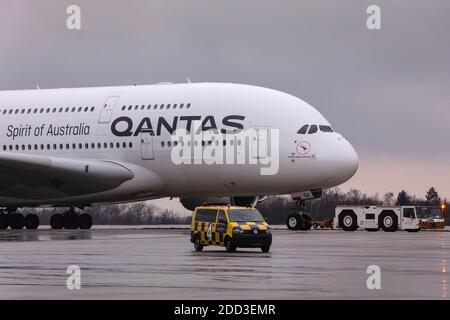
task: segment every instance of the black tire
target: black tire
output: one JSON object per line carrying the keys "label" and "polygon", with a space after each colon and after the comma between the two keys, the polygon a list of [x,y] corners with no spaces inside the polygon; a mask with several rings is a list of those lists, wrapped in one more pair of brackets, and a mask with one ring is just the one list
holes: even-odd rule
{"label": "black tire", "polygon": [[262,246],[261,249],[262,252],[265,253],[269,252],[270,250],[270,246]]}
{"label": "black tire", "polygon": [[93,224],[91,215],[85,213],[80,215],[77,218],[77,224],[80,229],[86,230],[91,229],[92,225]]}
{"label": "black tire", "polygon": [[52,229],[58,230],[63,229],[65,222],[65,217],[61,214],[53,214],[50,219],[50,225]]}
{"label": "black tire", "polygon": [[197,252],[201,252],[202,251],[204,247],[201,243],[200,240],[200,238],[197,234],[194,238],[194,247]]}
{"label": "black tire", "polygon": [[388,232],[394,232],[397,230],[398,226],[398,220],[397,216],[393,211],[389,210],[390,211],[384,211],[380,214],[379,219],[379,225],[383,231]]}
{"label": "black tire", "polygon": [[4,230],[8,228],[9,226],[9,215],[1,213],[0,214],[0,230]]}
{"label": "black tire", "polygon": [[[313,223],[312,227],[315,229],[316,229],[320,226],[316,223]],[[321,228],[322,228],[322,227],[321,226]]]}
{"label": "black tire", "polygon": [[312,225],[312,219],[310,215],[305,213],[303,213],[302,215],[301,213],[301,218],[302,222],[299,229],[303,231],[306,231],[311,229]]}
{"label": "black tire", "polygon": [[287,224],[288,229],[293,230],[299,230],[302,223],[301,218],[299,214],[293,213],[288,216],[286,224]]}
{"label": "black tire", "polygon": [[10,219],[10,225],[11,229],[18,230],[23,229],[25,225],[25,219],[23,215],[18,213],[13,213],[15,214],[11,214]]}
{"label": "black tire", "polygon": [[345,231],[354,231],[358,228],[357,221],[357,217],[355,213],[351,210],[343,210],[339,215],[339,226]]}
{"label": "black tire", "polygon": [[236,247],[235,244],[234,246],[230,237],[226,237],[225,240],[225,248],[227,252],[234,252],[236,251]]}
{"label": "black tire", "polygon": [[39,226],[39,217],[35,214],[29,214],[25,216],[25,225],[26,229],[33,230],[37,229]]}
{"label": "black tire", "polygon": [[66,214],[64,217],[64,229],[71,230],[79,229],[78,228],[78,216],[75,214]]}

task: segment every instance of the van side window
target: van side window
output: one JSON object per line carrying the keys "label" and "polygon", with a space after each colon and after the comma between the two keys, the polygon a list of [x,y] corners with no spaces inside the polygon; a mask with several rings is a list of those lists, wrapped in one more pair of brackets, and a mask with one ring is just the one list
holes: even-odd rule
{"label": "van side window", "polygon": [[217,210],[218,209],[198,209],[197,212],[196,217],[196,221],[203,222],[216,222]]}
{"label": "van side window", "polygon": [[304,134],[306,133],[309,126],[310,125],[305,125],[301,127],[297,132],[297,134]]}
{"label": "van side window", "polygon": [[225,224],[227,223],[227,219],[226,218],[225,212],[224,210],[220,210],[219,213],[218,223]]}
{"label": "van side window", "polygon": [[309,129],[308,134],[312,134],[317,132],[318,130],[317,125],[311,125]]}

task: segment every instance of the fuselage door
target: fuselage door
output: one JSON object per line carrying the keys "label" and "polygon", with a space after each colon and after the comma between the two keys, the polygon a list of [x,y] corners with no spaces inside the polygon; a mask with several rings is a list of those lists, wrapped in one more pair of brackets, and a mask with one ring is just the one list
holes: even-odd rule
{"label": "fuselage door", "polygon": [[259,127],[261,128],[253,128],[251,140],[251,153],[253,158],[256,159],[265,159],[268,155],[268,147],[269,147],[268,143],[270,138],[269,136],[269,132],[270,128],[266,127],[267,128],[263,128]]}
{"label": "fuselage door", "polygon": [[154,158],[153,141],[153,137],[150,132],[143,132],[141,133],[140,134],[141,156],[143,160],[153,160]]}
{"label": "fuselage door", "polygon": [[105,124],[110,122],[111,120],[114,108],[117,103],[119,99],[119,96],[111,96],[106,99],[106,100],[101,111],[98,122],[101,124]]}

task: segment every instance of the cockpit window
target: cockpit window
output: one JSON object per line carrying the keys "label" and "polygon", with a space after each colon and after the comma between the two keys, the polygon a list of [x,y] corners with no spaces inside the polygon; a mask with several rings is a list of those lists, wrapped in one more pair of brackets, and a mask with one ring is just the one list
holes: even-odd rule
{"label": "cockpit window", "polygon": [[333,128],[332,130],[331,126],[324,125],[320,125],[320,127],[319,125],[320,131],[325,132],[333,132]]}
{"label": "cockpit window", "polygon": [[305,125],[301,127],[297,132],[297,134],[305,134],[307,132],[309,125]]}
{"label": "cockpit window", "polygon": [[311,125],[309,129],[308,134],[312,134],[317,132],[318,130],[317,125]]}

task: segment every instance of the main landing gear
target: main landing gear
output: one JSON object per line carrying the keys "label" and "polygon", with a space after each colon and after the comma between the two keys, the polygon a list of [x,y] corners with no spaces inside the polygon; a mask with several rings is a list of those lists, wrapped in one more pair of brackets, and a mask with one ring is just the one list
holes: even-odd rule
{"label": "main landing gear", "polygon": [[27,214],[25,217],[23,214],[15,212],[15,211],[6,211],[8,212],[0,211],[0,230],[4,230],[9,227],[14,230],[19,230],[24,228],[32,230],[38,228],[39,224],[39,219],[37,215],[33,214]]}
{"label": "main landing gear", "polygon": [[[52,229],[66,229],[70,230],[77,229],[90,229],[93,223],[91,215],[84,213],[79,214],[75,212],[74,208],[72,208],[62,214],[54,214],[51,216],[50,223]],[[16,209],[8,209],[5,211],[0,211],[0,230],[5,230],[9,228],[13,230],[20,230],[25,228],[31,230],[37,229],[40,223],[39,218],[36,214],[28,214],[24,216],[23,214],[16,212]]]}
{"label": "main landing gear", "polygon": [[75,212],[74,208],[72,208],[67,211],[61,214],[53,214],[50,219],[50,225],[52,229],[58,230],[63,228],[69,230],[80,229],[84,229],[84,230],[92,228],[92,219],[91,215],[85,213],[79,214]]}
{"label": "main landing gear", "polygon": [[286,222],[287,226],[290,230],[301,230],[305,231],[311,229],[312,225],[312,219],[310,215],[304,212],[305,210],[305,201],[303,200],[295,200],[295,212],[289,215]]}

